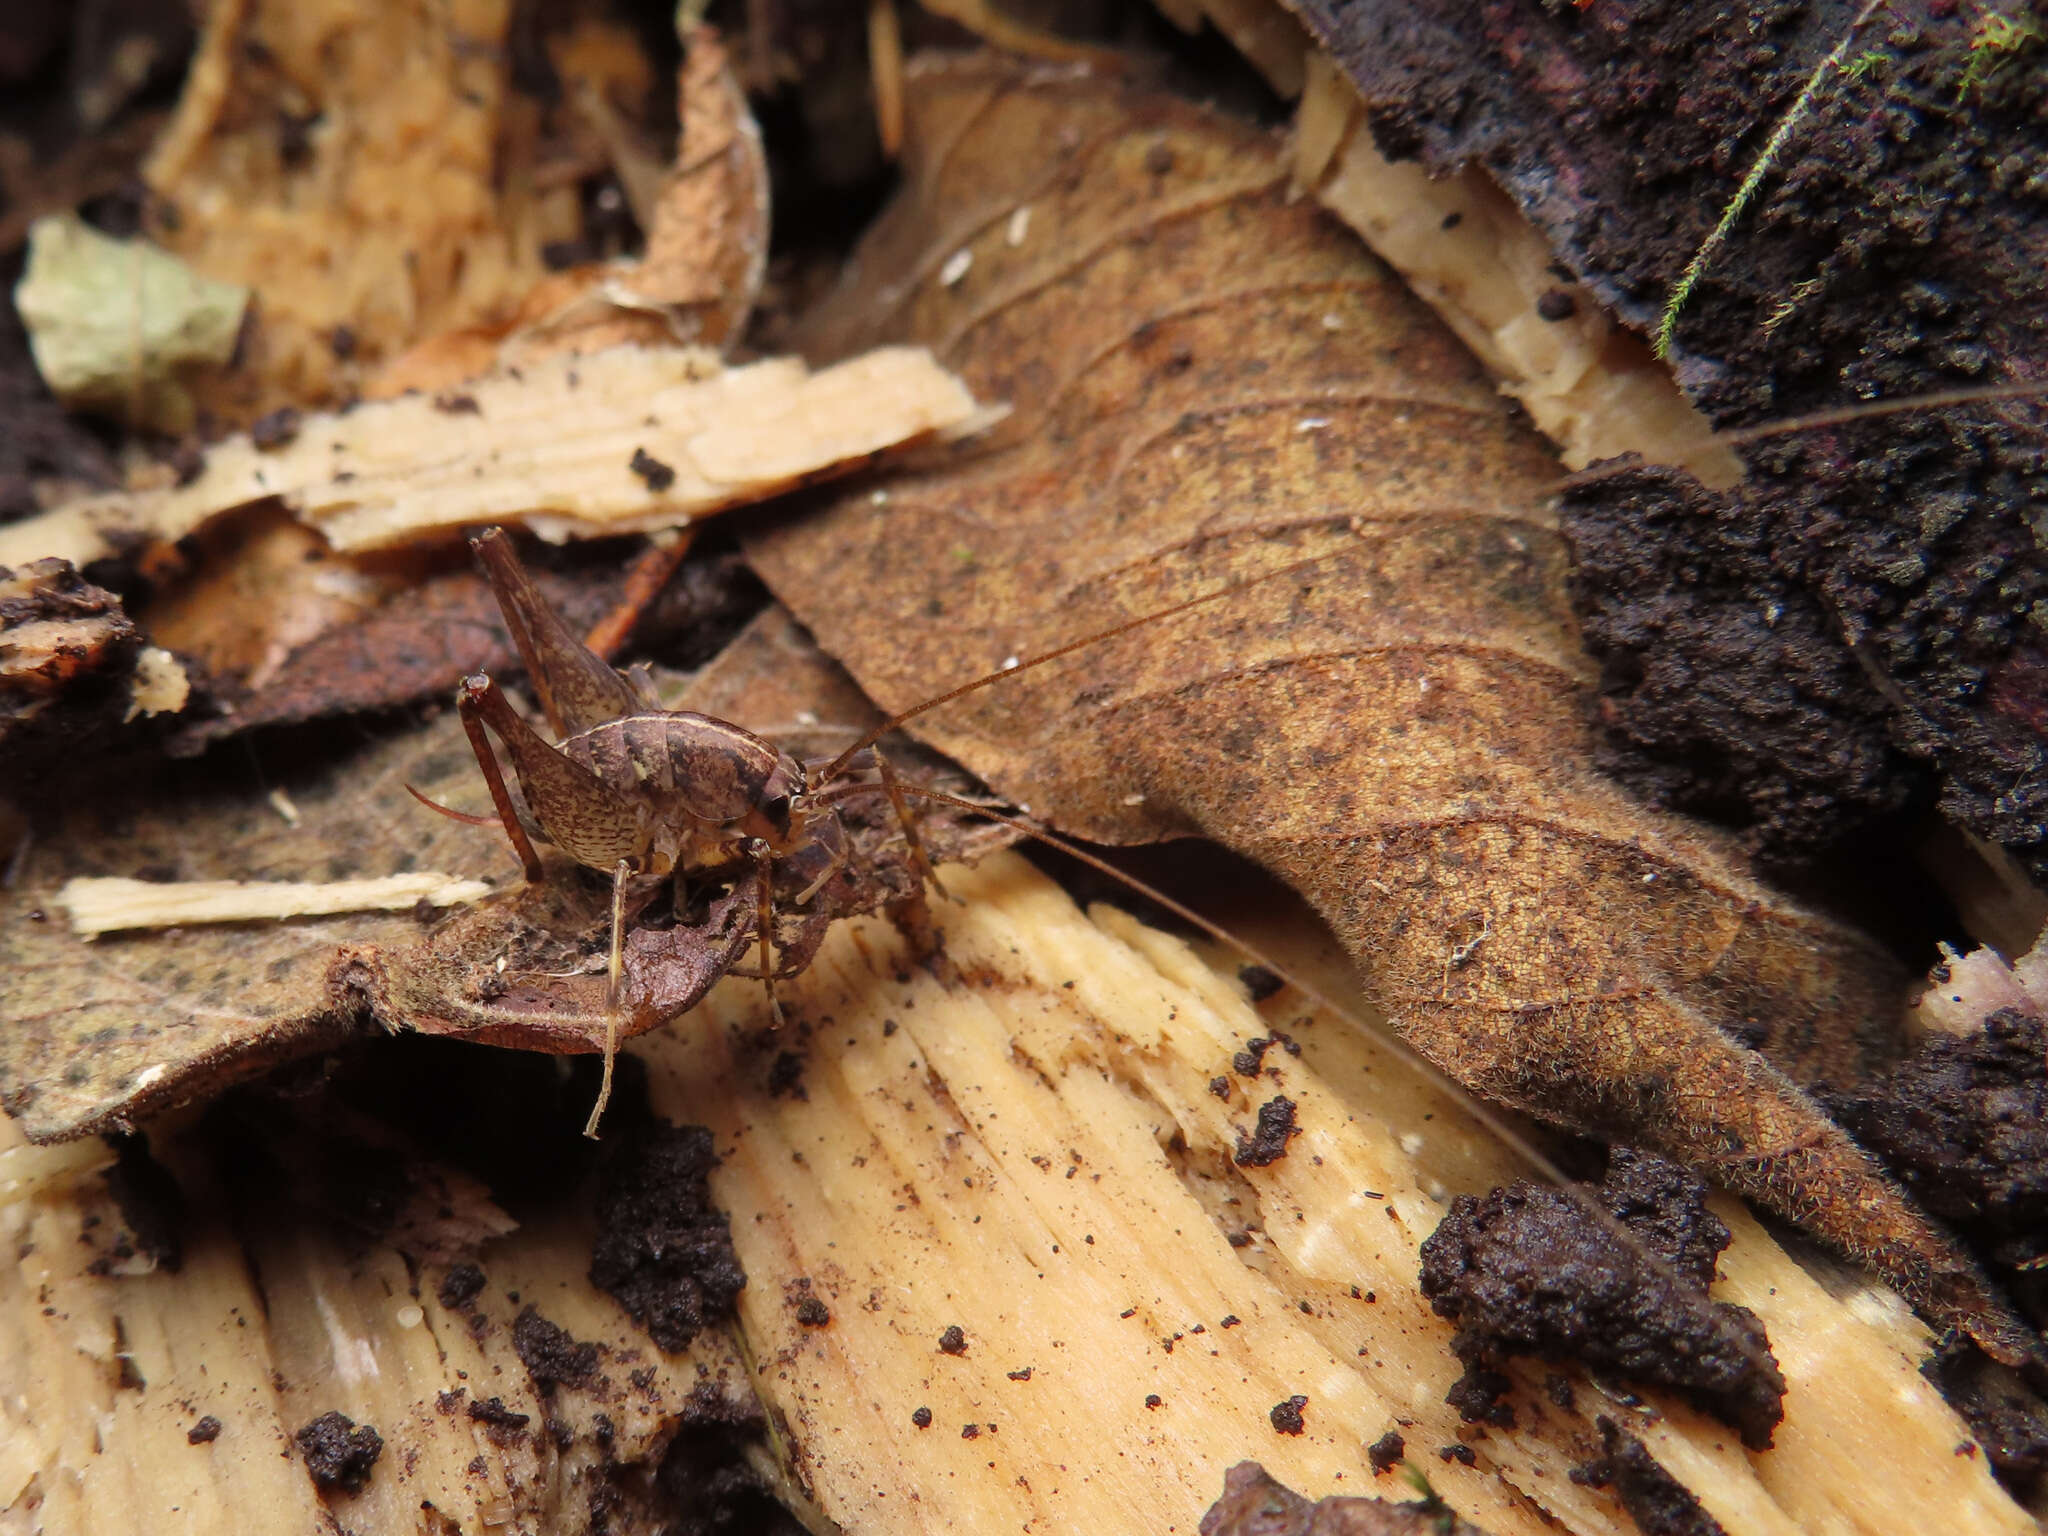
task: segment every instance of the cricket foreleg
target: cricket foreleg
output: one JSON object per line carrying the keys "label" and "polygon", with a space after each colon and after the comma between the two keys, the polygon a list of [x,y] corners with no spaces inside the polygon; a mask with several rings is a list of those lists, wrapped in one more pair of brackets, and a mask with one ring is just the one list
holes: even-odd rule
{"label": "cricket foreleg", "polygon": [[757,919],[760,976],[764,984],[774,1026],[780,1028],[785,1021],[775,989],[774,930],[775,918],[772,853],[764,842],[756,845]]}
{"label": "cricket foreleg", "polygon": [[877,748],[870,748],[882,784],[893,808],[907,843],[912,862],[923,880],[942,897],[949,897],[928,856],[894,771],[886,756]]}
{"label": "cricket foreleg", "polygon": [[606,1004],[606,1033],[600,1090],[584,1130],[584,1136],[594,1139],[612,1090],[617,1049],[623,972],[623,936],[625,899],[630,866],[627,860],[620,860],[615,868],[611,912],[611,931]]}

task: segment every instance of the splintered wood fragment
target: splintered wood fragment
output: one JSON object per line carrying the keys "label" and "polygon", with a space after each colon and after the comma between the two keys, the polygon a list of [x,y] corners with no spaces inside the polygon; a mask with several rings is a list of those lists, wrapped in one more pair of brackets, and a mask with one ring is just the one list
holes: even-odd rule
{"label": "splintered wood fragment", "polygon": [[491,885],[438,872],[415,872],[386,877],[323,882],[233,881],[156,882],[117,877],[78,877],[67,882],[57,895],[76,932],[87,937],[119,931],[210,923],[230,923],[370,911],[399,911],[424,903],[435,908],[465,904],[491,893]]}
{"label": "splintered wood fragment", "polygon": [[729,370],[707,349],[624,347],[546,361],[474,382],[459,397],[414,395],[302,418],[288,440],[241,435],[213,447],[199,476],[181,487],[113,494],[73,503],[0,531],[0,566],[57,555],[79,566],[137,541],[176,541],[218,514],[274,496],[342,551],[384,548],[441,536],[464,525],[515,520],[556,541],[657,530],[871,463],[876,456],[927,437],[973,429],[985,415],[966,388],[921,347],[885,346],[814,373],[795,358],[776,358]]}
{"label": "splintered wood fragment", "polygon": [[1294,141],[1296,179],[1360,235],[1457,334],[1575,468],[1624,453],[1686,468],[1710,486],[1725,487],[1742,479],[1741,463],[1681,393],[1669,371],[1638,338],[1618,327],[1591,292],[1561,277],[1548,242],[1482,168],[1474,164],[1449,177],[1435,177],[1417,161],[1391,161],[1377,149],[1356,92],[1327,53],[1310,51]]}
{"label": "splintered wood fragment", "polygon": [[[451,1261],[338,1235],[319,1199],[244,1226],[224,1216],[228,1201],[207,1163],[158,1135],[188,1206],[178,1267],[123,1256],[127,1216],[106,1184],[86,1175],[110,1158],[102,1142],[26,1149],[15,1125],[0,1116],[0,1237],[14,1261],[0,1268],[0,1523],[11,1529],[119,1534],[155,1530],[549,1532],[553,1536],[656,1528],[661,1498],[651,1474],[691,1413],[746,1417],[745,1368],[723,1331],[707,1330],[676,1354],[657,1349],[614,1301],[587,1281],[593,1241],[587,1219],[570,1210],[545,1211],[510,1233],[502,1211],[466,1251],[480,1267],[473,1288],[450,1288]],[[296,1433],[331,1411],[375,1431],[382,1443],[357,1492],[317,1484]],[[587,1371],[561,1380],[531,1362],[529,1308],[561,1334]],[[35,1197],[5,1187],[13,1160],[35,1161]]]}
{"label": "splintered wood fragment", "polygon": [[[1730,1199],[1714,1207],[1735,1233],[1714,1293],[1757,1312],[1790,1384],[1774,1450],[1751,1456],[1726,1429],[1664,1393],[1626,1394],[1568,1366],[1513,1364],[1515,1425],[1467,1426],[1443,1397],[1461,1369],[1419,1285],[1419,1253],[1454,1193],[1480,1191],[1525,1172],[1460,1103],[1362,1025],[1284,990],[1254,1007],[1236,974],[1112,908],[1088,916],[1026,862],[1008,854],[942,874],[956,901],[934,903],[948,974],[919,968],[888,924],[862,919],[836,928],[810,969],[780,992],[794,1029],[771,1031],[759,985],[727,980],[688,1025],[636,1041],[657,1110],[710,1128],[725,1160],[710,1178],[750,1277],[738,1307],[756,1384],[826,1516],[869,1534],[938,1530],[1192,1530],[1235,1462],[1254,1455],[1293,1489],[1403,1497],[1406,1485],[1374,1474],[1365,1448],[1395,1426],[1450,1508],[1496,1536],[1636,1531],[1614,1496],[1566,1475],[1599,1454],[1598,1416],[1627,1427],[1728,1533],[2033,1530],[1977,1457],[1955,1454],[1969,1433],[1917,1372],[1928,1331],[1881,1285],[1812,1277]],[[1354,1007],[1357,993],[1291,914],[1275,913],[1260,936],[1281,962]],[[1290,1100],[1299,1132],[1270,1164],[1242,1167],[1232,1153],[1274,1097]],[[1300,1434],[1281,1427],[1272,1410],[1301,1397]],[[1272,1043],[1249,1076],[1237,1065],[1255,1037]],[[1471,1465],[1437,1453],[1469,1445]]]}

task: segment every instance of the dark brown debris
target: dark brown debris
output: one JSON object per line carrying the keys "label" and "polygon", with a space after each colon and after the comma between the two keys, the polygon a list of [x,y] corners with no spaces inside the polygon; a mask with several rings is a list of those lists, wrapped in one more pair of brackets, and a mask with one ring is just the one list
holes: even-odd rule
{"label": "dark brown debris", "polygon": [[1233,1160],[1240,1167],[1267,1167],[1285,1156],[1289,1139],[1301,1133],[1295,1122],[1295,1103],[1284,1096],[1277,1096],[1259,1107],[1255,1131],[1248,1133],[1239,1130]]}
{"label": "dark brown debris", "polygon": [[1479,1199],[1459,1195],[1439,1229],[1423,1244],[1422,1288],[1437,1313],[1461,1324],[1453,1345],[1468,1372],[1452,1393],[1467,1419],[1490,1417],[1498,1365],[1517,1354],[1578,1360],[1632,1381],[1677,1389],[1698,1407],[1736,1428],[1750,1449],[1765,1449],[1780,1418],[1785,1385],[1759,1321],[1748,1310],[1708,1298],[1713,1258],[1730,1240],[1725,1227],[1705,1209],[1703,1183],[1662,1160],[1620,1148],[1601,1187],[1568,1191],[1519,1181]]}
{"label": "dark brown debris", "polygon": [[592,1283],[614,1296],[664,1350],[681,1350],[701,1330],[727,1319],[746,1280],[731,1243],[728,1217],[711,1203],[706,1176],[717,1161],[709,1132],[701,1127],[678,1128],[658,1122],[632,1131],[607,1160],[601,1174],[597,1207],[599,1226],[590,1272]]}
{"label": "dark brown debris", "polygon": [[675,481],[676,473],[672,467],[648,454],[644,448],[636,448],[628,466],[632,472],[641,478],[651,493],[659,494],[669,489]]}
{"label": "dark brown debris", "polygon": [[451,1311],[466,1310],[482,1291],[486,1283],[486,1276],[477,1264],[464,1262],[451,1266],[445,1274],[437,1293],[437,1299],[443,1307]]}
{"label": "dark brown debris", "polygon": [[513,1326],[513,1345],[539,1392],[546,1395],[559,1385],[588,1387],[596,1377],[600,1352],[597,1343],[577,1341],[565,1330],[548,1320],[531,1304],[521,1311]]}
{"label": "dark brown debris", "polygon": [[1595,1421],[1603,1439],[1603,1456],[1570,1471],[1572,1481],[1611,1489],[1644,1536],[1725,1536],[1724,1528],[1706,1512],[1695,1495],[1654,1460],[1640,1439],[1620,1428],[1612,1418],[1602,1415]]}
{"label": "dark brown debris", "polygon": [[1372,1498],[1335,1496],[1312,1502],[1274,1480],[1257,1462],[1245,1461],[1228,1470],[1221,1498],[1205,1513],[1199,1527],[1200,1536],[1485,1536],[1481,1529],[1460,1518],[1434,1494],[1422,1500],[1399,1503]]}
{"label": "dark brown debris", "polygon": [[1880,1158],[1930,1212],[1951,1224],[1999,1266],[2014,1270],[2048,1253],[2048,1028],[2038,1019],[2008,1007],[1995,1012],[1978,1032],[1967,1036],[1935,1035],[1899,1067],[1855,1092],[1830,1096],[1830,1108],[1860,1143]]}
{"label": "dark brown debris", "polygon": [[197,1445],[210,1443],[218,1438],[223,1428],[221,1420],[216,1416],[209,1414],[198,1419],[187,1431],[188,1444]]}
{"label": "dark brown debris", "polygon": [[1385,1474],[1404,1459],[1406,1449],[1405,1440],[1398,1429],[1391,1429],[1368,1447],[1367,1451],[1369,1464],[1376,1476]]}
{"label": "dark brown debris", "polygon": [[1295,1394],[1272,1407],[1269,1412],[1269,1418],[1275,1431],[1288,1435],[1301,1435],[1305,1428],[1304,1412],[1309,1402],[1308,1396]]}
{"label": "dark brown debris", "polygon": [[334,1490],[353,1495],[361,1492],[368,1484],[383,1447],[382,1437],[369,1425],[358,1426],[340,1411],[329,1411],[306,1424],[294,1435],[296,1444],[316,1485],[324,1491]]}

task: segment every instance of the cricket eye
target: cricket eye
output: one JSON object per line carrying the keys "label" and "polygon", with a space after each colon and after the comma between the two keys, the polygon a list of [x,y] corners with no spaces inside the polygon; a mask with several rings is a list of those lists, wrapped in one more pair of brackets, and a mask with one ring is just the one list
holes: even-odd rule
{"label": "cricket eye", "polygon": [[793,807],[793,796],[783,795],[764,800],[759,808],[779,829],[787,830]]}

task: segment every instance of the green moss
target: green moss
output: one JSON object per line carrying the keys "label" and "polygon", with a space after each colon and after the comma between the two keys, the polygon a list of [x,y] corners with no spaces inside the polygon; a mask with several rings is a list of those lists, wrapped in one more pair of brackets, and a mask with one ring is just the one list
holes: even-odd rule
{"label": "green moss", "polygon": [[2013,64],[2020,56],[2048,39],[2048,31],[2039,17],[2023,7],[2008,12],[1987,6],[1979,12],[1969,43],[1955,98],[1959,105],[1983,90],[1994,75]]}

